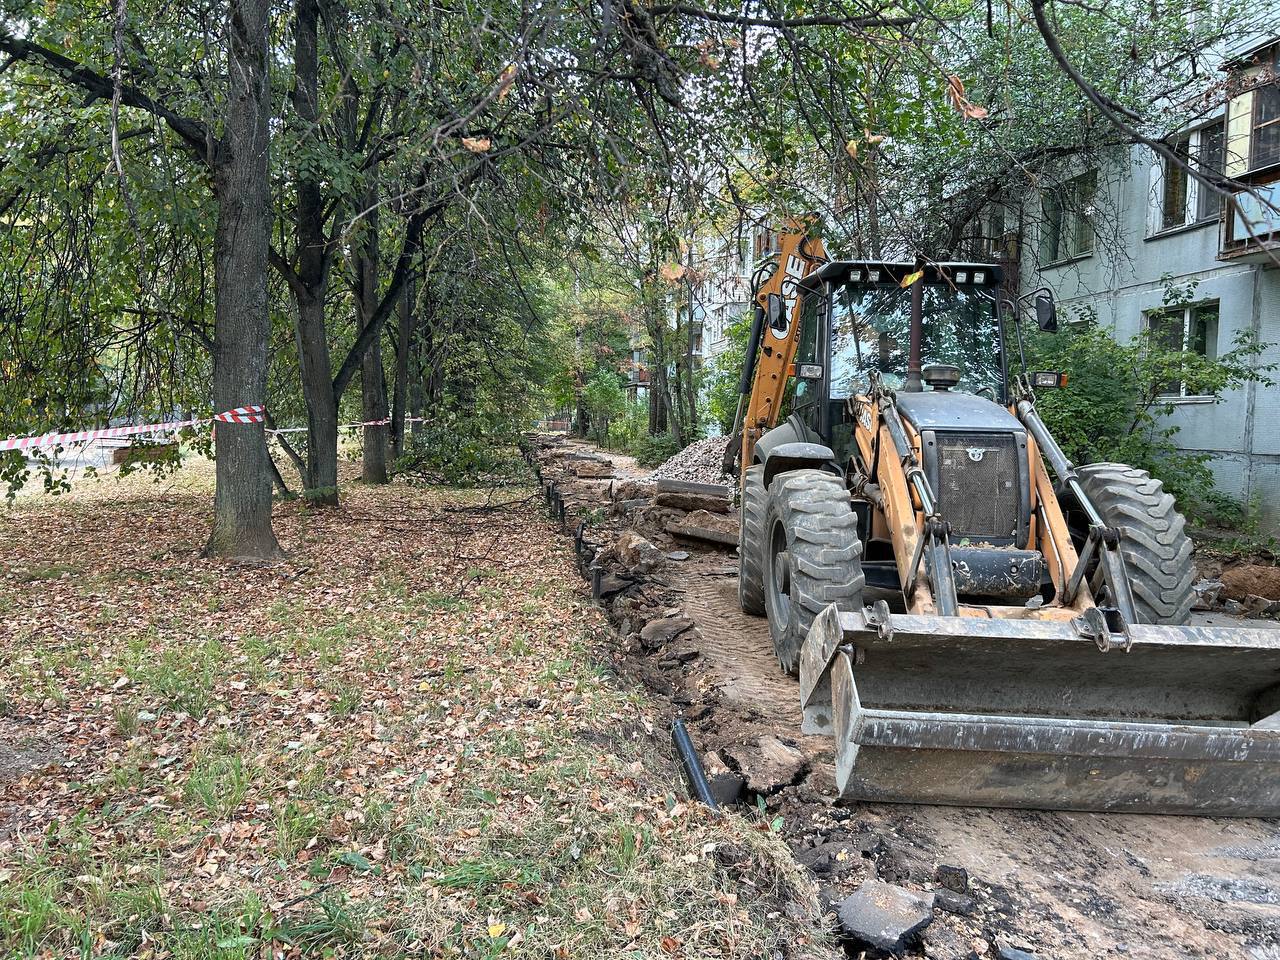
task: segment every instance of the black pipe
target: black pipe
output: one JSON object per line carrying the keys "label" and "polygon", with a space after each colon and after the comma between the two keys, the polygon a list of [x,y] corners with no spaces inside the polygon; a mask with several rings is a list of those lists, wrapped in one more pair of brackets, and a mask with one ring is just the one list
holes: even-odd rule
{"label": "black pipe", "polygon": [[702,765],[682,719],[677,717],[672,722],[672,740],[682,763],[691,791],[703,804],[713,811],[719,811],[720,807],[712,794]]}
{"label": "black pipe", "polygon": [[742,395],[748,395],[751,391],[758,354],[765,315],[764,309],[757,303],[753,313],[753,319],[745,354],[744,362],[740,378],[738,393]]}

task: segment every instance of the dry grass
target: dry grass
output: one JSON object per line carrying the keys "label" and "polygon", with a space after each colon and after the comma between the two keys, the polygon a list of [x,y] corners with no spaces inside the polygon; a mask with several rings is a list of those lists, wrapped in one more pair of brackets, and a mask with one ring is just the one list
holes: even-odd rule
{"label": "dry grass", "polygon": [[[0,519],[0,678],[0,955],[235,958],[268,956],[679,957],[791,955],[819,942],[803,908],[810,894],[781,841],[753,821],[713,817],[685,802],[665,740],[665,720],[643,696],[623,689],[598,665],[606,626],[573,573],[571,552],[527,504],[484,514],[457,511],[487,493],[348,486],[341,512],[311,512],[291,503],[277,507],[276,528],[290,559],[263,569],[199,560],[209,506],[210,472],[198,463],[155,486],[144,478],[89,482],[67,498],[25,497]],[[508,490],[494,499],[518,501],[526,492]]]}

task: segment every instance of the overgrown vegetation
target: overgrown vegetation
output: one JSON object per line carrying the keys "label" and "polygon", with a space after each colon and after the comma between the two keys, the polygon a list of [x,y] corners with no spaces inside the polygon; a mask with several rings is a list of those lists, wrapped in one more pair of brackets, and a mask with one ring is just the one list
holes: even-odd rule
{"label": "overgrown vegetation", "polygon": [[[1126,343],[1118,340],[1113,331],[1101,327],[1093,310],[1086,310],[1054,335],[1038,335],[1030,341],[1028,361],[1034,368],[1058,370],[1068,373],[1067,389],[1043,391],[1037,396],[1037,408],[1069,458],[1078,463],[1113,461],[1139,466],[1162,480],[1185,513],[1200,521],[1239,524],[1245,519],[1248,506],[1231,501],[1215,489],[1209,454],[1181,451],[1175,443],[1180,427],[1173,417],[1182,395],[1218,403],[1228,392],[1253,384],[1274,386],[1270,375],[1278,365],[1259,361],[1266,346],[1247,330],[1236,334],[1230,349],[1213,358],[1168,342],[1147,328]],[[1169,308],[1194,302],[1195,286],[1168,285],[1163,300]]]}

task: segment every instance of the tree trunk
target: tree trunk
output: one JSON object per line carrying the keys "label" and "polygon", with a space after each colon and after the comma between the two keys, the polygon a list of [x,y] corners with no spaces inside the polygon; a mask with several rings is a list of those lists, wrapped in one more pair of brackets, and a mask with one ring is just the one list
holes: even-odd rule
{"label": "tree trunk", "polygon": [[[325,214],[321,185],[313,173],[301,168],[296,177],[296,233],[298,249],[297,283],[292,284],[297,310],[297,336],[303,397],[308,413],[307,475],[304,479],[303,497],[309,506],[334,506],[338,505],[337,455],[337,404],[332,384],[328,338],[325,326],[325,309],[331,253],[324,230]],[[305,137],[317,137],[319,84],[318,28],[319,6],[316,0],[298,0],[295,12],[295,85],[291,98],[300,123],[300,133]]]}
{"label": "tree trunk", "polygon": [[[361,360],[362,406],[363,419],[367,423],[377,423],[363,427],[362,480],[372,484],[388,483],[387,457],[389,432],[388,425],[380,422],[388,419],[388,402],[381,346],[382,336],[374,338]],[[358,313],[362,329],[373,322],[373,316],[378,306],[378,269],[379,263],[377,193],[377,171],[375,166],[369,173],[370,186],[363,201],[364,222],[358,239],[359,251],[356,260],[359,284]]]}
{"label": "tree trunk", "polygon": [[417,329],[410,341],[408,408],[411,421],[410,436],[418,436],[424,428],[424,416],[426,401],[426,374],[422,358],[425,353],[423,349],[423,337],[421,329]]}
{"label": "tree trunk", "polygon": [[308,506],[338,506],[337,450],[338,440],[337,406],[333,393],[323,297],[301,294],[297,298],[297,333],[301,382],[308,420],[307,474],[304,480],[303,496]]}
{"label": "tree trunk", "polygon": [[397,348],[394,378],[391,432],[392,457],[397,460],[403,453],[404,445],[406,396],[408,387],[409,359],[413,340],[415,313],[413,306],[413,284],[411,280],[405,285],[399,305],[399,321],[397,335]]}
{"label": "tree trunk", "polygon": [[[267,63],[269,4],[264,0],[231,0],[228,13],[228,79],[223,136],[213,170],[218,219],[215,228],[215,341],[213,355],[213,399],[217,412],[265,402],[270,328],[267,271],[271,219],[268,122],[271,107]],[[271,470],[263,424],[223,424],[217,432],[214,520],[205,555],[261,559],[277,557],[281,552],[271,525]]]}
{"label": "tree trunk", "polygon": [[[686,383],[689,417],[688,421],[690,437],[696,433],[698,424],[697,411],[697,389],[695,381],[694,356],[696,342],[694,321],[695,311],[695,288],[692,279],[689,283],[689,323],[686,347],[687,379]],[[692,252],[690,258],[690,266],[692,269]],[[690,242],[690,251],[694,247]]]}

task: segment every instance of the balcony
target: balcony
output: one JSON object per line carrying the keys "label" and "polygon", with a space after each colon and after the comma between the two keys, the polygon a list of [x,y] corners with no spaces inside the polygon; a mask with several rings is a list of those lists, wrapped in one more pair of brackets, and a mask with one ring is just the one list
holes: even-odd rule
{"label": "balcony", "polygon": [[1221,261],[1255,263],[1271,263],[1280,258],[1280,214],[1270,207],[1280,208],[1280,181],[1254,186],[1253,192],[1243,191],[1235,193],[1235,204],[1223,219],[1221,248],[1217,258]]}

